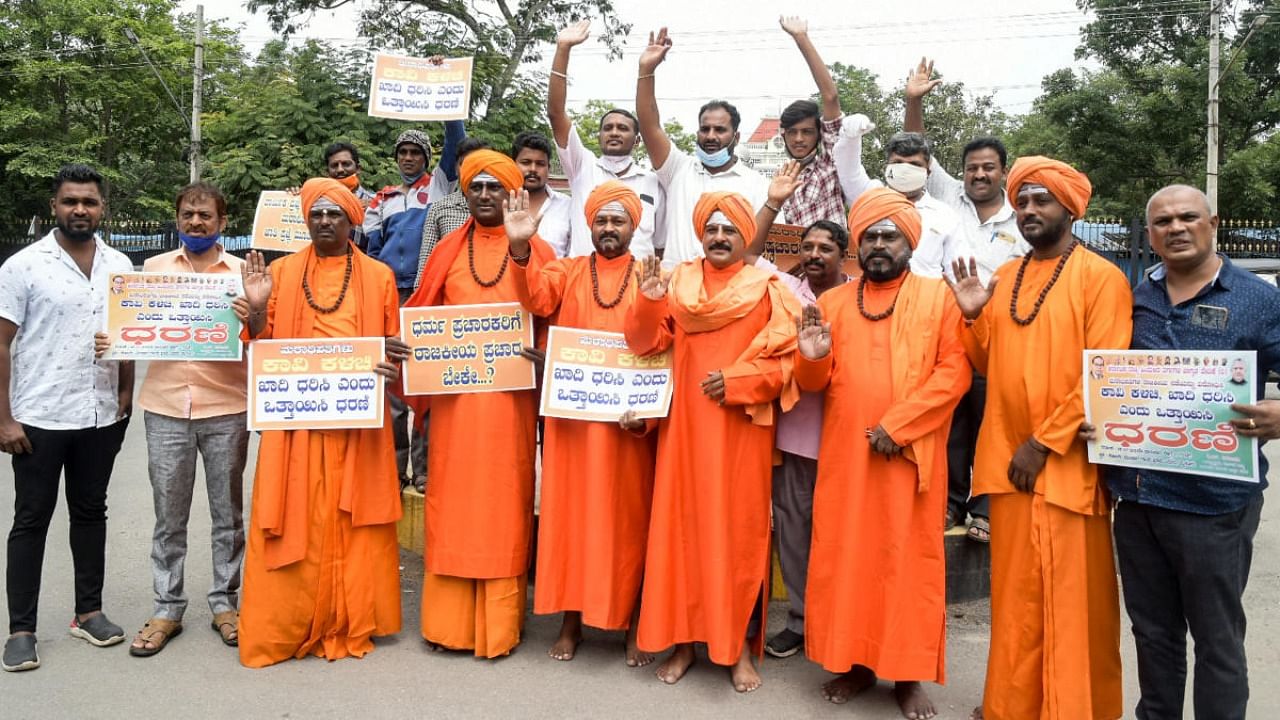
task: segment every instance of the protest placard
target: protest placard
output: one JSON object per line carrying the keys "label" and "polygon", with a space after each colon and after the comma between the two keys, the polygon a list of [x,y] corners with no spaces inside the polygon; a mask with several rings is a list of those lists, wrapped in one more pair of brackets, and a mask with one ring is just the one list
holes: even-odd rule
{"label": "protest placard", "polygon": [[1087,420],[1095,426],[1097,440],[1088,444],[1090,462],[1191,474],[1251,482],[1258,482],[1257,439],[1237,435],[1229,421],[1242,416],[1229,409],[1232,403],[1255,403],[1255,355],[1254,351],[1152,350],[1111,351],[1087,350],[1083,353],[1085,410]]}
{"label": "protest placard", "polygon": [[488,304],[401,308],[401,332],[403,341],[410,346],[410,357],[403,365],[404,393],[410,395],[451,394],[529,389],[535,387],[534,365],[520,354],[523,347],[533,345],[532,317],[517,303]]}
{"label": "protest placard", "polygon": [[445,59],[442,64],[436,65],[424,58],[378,53],[373,66],[369,96],[368,116],[420,122],[429,121],[464,120],[468,118],[473,61],[470,57]]}
{"label": "protest placard", "polygon": [[[806,228],[799,225],[773,224],[770,228],[763,255],[768,260],[784,272],[792,272],[801,266],[800,248],[803,235]],[[854,277],[862,274],[855,254],[851,249],[846,252],[842,268],[846,275]],[[851,241],[850,248],[854,247]]]}
{"label": "protest placard", "polygon": [[260,195],[255,213],[251,245],[253,249],[289,252],[295,252],[307,246],[311,241],[306,221],[301,212],[301,196],[284,191],[263,191]]}
{"label": "protest placard", "polygon": [[261,340],[251,342],[249,346],[248,408],[249,430],[350,429],[382,427],[384,403],[384,378],[373,370],[385,357],[384,338],[372,338],[340,338]]}
{"label": "protest placard", "polygon": [[236,274],[214,274],[135,272],[111,274],[106,294],[106,332],[110,345],[103,358],[114,360],[170,360],[237,361],[242,359],[241,325],[230,304],[242,293],[240,276]]}
{"label": "protest placard", "polygon": [[630,351],[622,334],[557,326],[551,326],[549,333],[540,412],[543,416],[594,421],[616,422],[627,409],[634,410],[638,418],[665,417],[669,412],[672,390],[672,359],[670,351],[650,356],[637,356]]}

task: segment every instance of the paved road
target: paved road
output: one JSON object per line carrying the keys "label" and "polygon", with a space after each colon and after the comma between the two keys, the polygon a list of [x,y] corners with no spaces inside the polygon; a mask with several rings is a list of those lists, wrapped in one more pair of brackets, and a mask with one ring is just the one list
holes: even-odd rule
{"label": "paved road", "polygon": [[[208,627],[209,611],[202,598],[210,579],[207,504],[198,495],[190,528],[193,545],[188,564],[188,593],[195,596],[186,618],[186,632],[158,656],[144,660],[128,656],[125,644],[101,650],[65,634],[73,609],[72,577],[64,508],[55,516],[46,557],[39,637],[43,668],[23,674],[0,673],[0,716],[8,720],[31,718],[143,718],[181,716],[208,718],[404,718],[446,713],[448,717],[643,717],[722,718],[734,715],[756,717],[851,717],[892,720],[900,717],[886,683],[842,708],[827,704],[817,692],[827,673],[800,657],[765,661],[763,689],[745,697],[734,693],[724,671],[702,660],[675,688],[661,685],[648,669],[628,669],[622,662],[621,636],[591,632],[573,663],[552,662],[543,652],[559,628],[556,619],[530,616],[523,645],[511,657],[490,663],[461,654],[428,653],[417,633],[421,562],[415,555],[403,554],[404,629],[398,637],[382,640],[368,658],[330,663],[317,659],[287,662],[261,671],[241,668],[233,649],[224,647]],[[150,609],[149,543],[153,518],[141,422],[133,423],[115,469],[110,496],[106,611],[131,634],[148,618]],[[1280,511],[1274,501],[1265,508],[1257,542],[1252,582],[1245,600],[1250,612],[1249,650],[1253,672],[1253,715],[1280,708],[1280,687],[1268,680],[1280,670],[1280,613],[1276,613],[1280,579]],[[982,602],[950,607],[947,686],[932,691],[943,718],[962,718],[980,699],[987,647],[989,607]],[[6,533],[11,523],[12,471],[7,461],[0,463],[0,531]],[[1124,630],[1126,706],[1131,707],[1136,695],[1135,663],[1126,620]],[[781,608],[774,604],[771,626],[780,627]]]}

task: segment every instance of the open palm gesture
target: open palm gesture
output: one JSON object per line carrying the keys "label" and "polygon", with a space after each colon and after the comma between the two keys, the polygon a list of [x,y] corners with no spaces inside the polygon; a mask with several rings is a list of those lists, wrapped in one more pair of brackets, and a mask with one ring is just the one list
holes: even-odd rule
{"label": "open palm gesture", "polygon": [[942,80],[932,78],[934,66],[934,62],[922,57],[916,68],[909,73],[904,91],[907,98],[921,98],[928,94],[941,84]]}
{"label": "open palm gesture", "polygon": [[541,213],[536,214],[531,210],[528,190],[522,189],[510,191],[507,199],[503,201],[504,219],[504,229],[509,241],[513,244],[520,244],[527,243],[536,232],[542,216]]}
{"label": "open palm gesture", "polygon": [[261,252],[251,249],[247,254],[242,270],[242,278],[245,295],[250,307],[251,312],[259,313],[265,310],[272,291],[272,278]]}
{"label": "open palm gesture", "polygon": [[801,316],[797,319],[798,341],[799,352],[808,360],[820,360],[828,355],[831,351],[832,345],[830,329],[830,324],[824,322],[821,309],[816,305],[810,305],[805,307]]}
{"label": "open palm gesture", "polygon": [[639,65],[641,74],[651,74],[664,60],[672,46],[672,42],[668,35],[666,27],[662,27],[657,33],[650,32],[647,46],[641,53]]}
{"label": "open palm gesture", "polygon": [[797,160],[789,160],[776,172],[771,181],[767,191],[767,198],[775,207],[779,207],[796,192],[803,183],[800,179],[800,174],[803,168]]}
{"label": "open palm gesture", "polygon": [[655,256],[649,256],[641,259],[639,267],[636,271],[639,291],[648,299],[656,301],[661,300],[665,297],[667,290],[667,279],[663,277],[660,260]]}
{"label": "open palm gesture", "polygon": [[576,46],[586,41],[590,35],[590,26],[591,22],[588,18],[569,25],[561,30],[557,36],[556,41],[558,45],[568,47]]}
{"label": "open palm gesture", "polygon": [[999,278],[993,275],[987,285],[983,284],[978,274],[976,259],[970,257],[967,261],[963,258],[953,261],[952,269],[955,276],[954,280],[944,274],[944,278],[951,289],[963,316],[969,320],[974,320],[981,314],[982,310],[989,301]]}

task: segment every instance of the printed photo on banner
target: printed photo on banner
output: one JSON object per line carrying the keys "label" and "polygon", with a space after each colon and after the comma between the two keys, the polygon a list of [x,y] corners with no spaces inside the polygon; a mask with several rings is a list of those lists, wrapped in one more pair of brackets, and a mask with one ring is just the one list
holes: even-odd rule
{"label": "printed photo on banner", "polygon": [[410,121],[431,121],[464,120],[468,118],[473,61],[470,57],[445,59],[441,65],[433,64],[429,59],[380,53],[375,56],[370,86],[368,112],[369,116]]}
{"label": "printed photo on banner", "polygon": [[232,302],[243,293],[239,274],[214,274],[135,272],[110,274],[106,297],[106,333],[111,344],[103,359],[120,360],[170,360],[237,361],[242,360],[241,325],[232,308]]}
{"label": "printed photo on banner", "polygon": [[[770,228],[763,255],[767,259],[783,272],[792,272],[801,266],[801,245],[805,227],[796,225],[780,224],[773,224]],[[852,250],[848,250],[841,268],[846,275],[857,276],[861,274],[856,256]]]}
{"label": "printed photo on banner", "polygon": [[250,430],[351,429],[382,427],[384,411],[384,378],[375,372],[376,365],[385,358],[384,338],[348,338],[257,340],[249,344],[248,406]]}
{"label": "printed photo on banner", "polygon": [[651,356],[638,356],[629,351],[623,334],[552,326],[549,331],[540,414],[549,417],[595,421],[616,422],[627,409],[634,410],[637,418],[654,418],[668,416],[672,394],[672,359],[670,351]]}
{"label": "printed photo on banner", "polygon": [[252,249],[274,251],[295,252],[307,246],[311,241],[306,221],[301,212],[301,196],[284,191],[265,191],[260,194],[255,214],[251,244]]}
{"label": "printed photo on banner", "polygon": [[404,362],[402,370],[405,395],[449,394],[530,389],[535,387],[535,372],[533,363],[521,355],[522,348],[533,346],[532,316],[518,303],[488,304],[401,308],[401,332],[403,341],[410,346],[410,358]]}
{"label": "printed photo on banner", "polygon": [[1257,398],[1254,351],[1152,350],[1111,351],[1085,350],[1083,357],[1086,419],[1096,428],[1096,440],[1088,445],[1089,460],[1094,463],[1184,473],[1258,483],[1258,440],[1237,435],[1229,421],[1243,416],[1229,409],[1233,403],[1254,404]]}

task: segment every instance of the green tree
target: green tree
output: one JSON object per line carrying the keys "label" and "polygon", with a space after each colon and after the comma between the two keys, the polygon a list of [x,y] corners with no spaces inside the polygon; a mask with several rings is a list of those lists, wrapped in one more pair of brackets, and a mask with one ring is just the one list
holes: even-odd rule
{"label": "green tree", "polygon": [[[596,155],[600,155],[599,140],[599,131],[600,121],[605,114],[618,106],[606,101],[594,99],[588,101],[582,109],[577,111],[569,111],[580,138],[585,146]],[[673,117],[664,122],[664,129],[674,145],[685,152],[693,152],[696,139],[694,135],[684,130],[683,126]],[[636,157],[640,159],[647,159],[647,149],[642,142],[637,146]]]}
{"label": "green tree", "polygon": [[[187,179],[188,125],[124,31],[132,29],[183,107],[189,106],[193,44],[191,16],[174,17],[174,0],[16,0],[0,5],[0,169],[0,192],[5,199],[3,212],[13,219],[48,214],[48,183],[60,165],[71,161],[92,164],[105,176],[109,214],[140,219],[166,219],[172,216],[172,195]],[[238,50],[232,33],[215,25],[207,28],[206,61],[215,68],[235,58]],[[220,100],[220,71],[211,72],[205,106],[217,107]]]}
{"label": "green tree", "polygon": [[[419,56],[469,54],[475,57],[471,116],[477,120],[506,122],[531,128],[531,120],[541,114],[526,107],[517,111],[514,119],[498,117],[507,114],[509,105],[546,94],[543,80],[520,79],[520,64],[542,62],[545,47],[553,42],[559,29],[580,19],[594,18],[598,24],[595,34],[615,58],[621,56],[621,45],[631,26],[618,18],[612,0],[496,0],[496,4],[479,0],[407,0],[375,3],[362,11],[358,30],[373,46],[401,49]],[[298,28],[298,18],[318,9],[331,9],[348,4],[352,0],[248,0],[249,9],[265,10],[275,28],[289,34]],[[539,92],[527,92],[533,85]]]}

